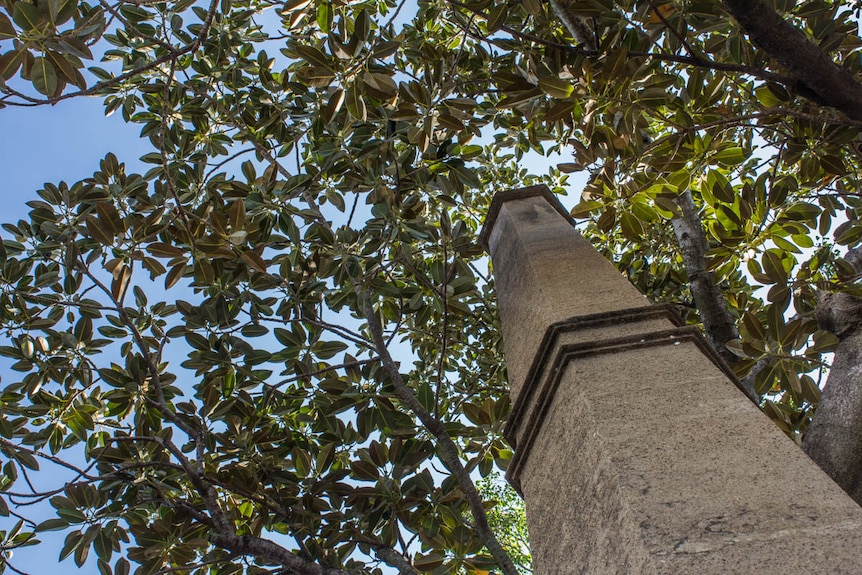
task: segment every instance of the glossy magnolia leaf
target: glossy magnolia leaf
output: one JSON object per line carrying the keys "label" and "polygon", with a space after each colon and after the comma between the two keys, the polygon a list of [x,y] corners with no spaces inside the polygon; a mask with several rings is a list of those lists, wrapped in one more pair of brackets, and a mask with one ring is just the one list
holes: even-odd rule
{"label": "glossy magnolia leaf", "polygon": [[506,17],[510,11],[506,4],[500,4],[500,5],[492,7],[489,11],[486,23],[487,32],[490,34],[500,29],[505,23]]}
{"label": "glossy magnolia leaf", "polygon": [[573,208],[570,213],[572,217],[578,219],[588,217],[590,213],[603,207],[604,203],[594,200],[590,200],[588,201],[582,201]]}
{"label": "glossy magnolia leaf", "polygon": [[635,215],[630,212],[622,212],[620,215],[620,223],[623,234],[630,240],[638,240],[643,237],[645,230],[643,224]]}
{"label": "glossy magnolia leaf", "polygon": [[394,96],[398,93],[398,88],[393,79],[389,75],[378,73],[372,73],[366,72],[363,76],[363,82],[371,89],[381,94],[382,97],[386,98],[390,98]]}
{"label": "glossy magnolia leaf", "polygon": [[330,31],[330,27],[332,23],[333,13],[331,5],[327,3],[322,3],[317,7],[316,20],[319,27],[322,32],[327,33]]}
{"label": "glossy magnolia leaf", "polygon": [[9,19],[5,14],[0,13],[0,40],[4,40],[13,38],[18,37],[14,27],[12,23]]}
{"label": "glossy magnolia leaf", "polygon": [[329,359],[349,347],[343,342],[332,341],[330,342],[320,342],[314,345],[313,349],[316,356],[321,359]]}
{"label": "glossy magnolia leaf", "polygon": [[176,246],[159,242],[155,242],[148,245],[146,250],[156,257],[171,258],[184,256],[185,252]]}
{"label": "glossy magnolia leaf", "polygon": [[[715,205],[715,200],[728,203],[733,203],[735,196],[732,186],[724,174],[718,170],[710,170],[707,176],[706,185],[702,190],[705,198],[710,205]],[[706,199],[708,198],[714,198],[714,200]]]}
{"label": "glossy magnolia leaf", "polygon": [[92,216],[88,216],[85,220],[87,225],[87,229],[91,237],[92,237],[104,245],[112,245],[114,242],[114,238],[112,233],[104,228],[100,220]]}
{"label": "glossy magnolia leaf", "polygon": [[10,50],[0,56],[0,78],[7,80],[11,79],[18,71],[25,59],[27,54],[26,50],[22,48]]}
{"label": "glossy magnolia leaf", "polygon": [[42,22],[42,17],[36,5],[21,1],[14,3],[12,13],[13,21],[25,32],[37,30]]}
{"label": "glossy magnolia leaf", "polygon": [[355,461],[351,463],[351,474],[357,479],[363,481],[374,481],[378,479],[379,473],[377,466],[363,461]]}
{"label": "glossy magnolia leaf", "polygon": [[35,532],[51,531],[63,529],[67,528],[69,526],[69,522],[66,519],[59,518],[45,520],[34,528]]}
{"label": "glossy magnolia leaf", "polygon": [[234,232],[243,230],[246,216],[246,210],[245,203],[242,198],[238,198],[232,202],[229,211],[228,209],[229,226]]}
{"label": "glossy magnolia leaf", "polygon": [[847,170],[843,160],[839,156],[833,155],[820,156],[820,165],[827,173],[837,175],[842,175],[846,174]]}
{"label": "glossy magnolia leaf", "polygon": [[250,250],[245,250],[240,254],[243,261],[253,269],[262,273],[267,273],[267,267],[265,262],[261,256],[255,252]]}
{"label": "glossy magnolia leaf", "polygon": [[96,211],[99,217],[99,223],[106,228],[107,233],[114,235],[122,233],[124,230],[124,225],[121,217],[117,209],[112,203],[106,202],[98,202],[96,205]]}
{"label": "glossy magnolia leaf", "polygon": [[761,340],[766,339],[766,333],[759,319],[751,312],[746,312],[743,316],[743,324],[749,335],[754,338]]}
{"label": "glossy magnolia leaf", "polygon": [[396,53],[401,45],[401,42],[397,40],[388,40],[375,44],[372,52],[375,58],[381,59],[385,59]]}
{"label": "glossy magnolia leaf", "polygon": [[76,3],[72,0],[49,0],[48,5],[50,20],[55,27],[65,23],[74,16],[77,8]]}
{"label": "glossy magnolia leaf", "polygon": [[332,121],[337,113],[341,108],[345,99],[345,91],[339,88],[339,89],[334,90],[327,103],[324,109],[323,120],[328,123]]}
{"label": "glossy magnolia leaf", "polygon": [[813,405],[817,405],[820,401],[821,395],[821,391],[812,377],[806,374],[804,374],[799,377],[801,388],[801,394],[806,401]]}
{"label": "glossy magnolia leaf", "polygon": [[583,170],[583,166],[581,164],[573,163],[561,163],[556,165],[557,169],[564,173],[570,173],[577,172]]}
{"label": "glossy magnolia leaf", "polygon": [[767,83],[755,89],[755,94],[759,102],[768,107],[775,107],[788,100],[789,96],[784,88],[777,84],[773,83]]}
{"label": "glossy magnolia leaf", "polygon": [[297,45],[294,49],[304,60],[313,66],[319,67],[327,70],[330,72],[334,72],[331,59],[318,49],[314,47],[305,45]]}
{"label": "glossy magnolia leaf", "polygon": [[356,119],[360,121],[365,121],[367,118],[367,110],[363,93],[359,87],[358,82],[355,82],[347,91],[346,100],[348,112]]}
{"label": "glossy magnolia leaf", "polygon": [[60,83],[67,82],[82,88],[86,88],[86,82],[81,74],[63,54],[53,51],[45,51],[46,56],[57,72]]}
{"label": "glossy magnolia leaf", "polygon": [[113,280],[111,284],[111,294],[115,301],[122,301],[129,286],[132,274],[131,267],[123,263],[114,269],[113,274]]}
{"label": "glossy magnolia leaf", "polygon": [[862,225],[860,225],[858,221],[852,221],[845,224],[838,228],[835,242],[841,245],[853,245],[858,243],[862,238]]}
{"label": "glossy magnolia leaf", "polygon": [[671,216],[679,216],[681,212],[680,213],[679,207],[674,201],[667,197],[661,196],[657,196],[654,201],[656,207],[665,212],[666,217],[670,217],[667,214]]}
{"label": "glossy magnolia leaf", "polygon": [[[713,155],[713,159],[722,166],[732,167],[740,164],[748,157],[744,149],[740,147],[730,147],[721,150]],[[723,201],[733,201],[724,199]]]}
{"label": "glossy magnolia leaf", "polygon": [[184,275],[188,267],[185,262],[172,266],[170,270],[169,270],[165,279],[165,289],[169,289],[175,285]]}
{"label": "glossy magnolia leaf", "polygon": [[649,24],[658,24],[666,22],[676,11],[675,6],[671,3],[663,3],[651,8],[648,19]]}
{"label": "glossy magnolia leaf", "polygon": [[820,331],[814,334],[814,344],[808,348],[808,353],[828,353],[834,351],[835,347],[838,345],[839,341],[838,337],[834,333]]}
{"label": "glossy magnolia leaf", "polygon": [[[47,96],[54,96],[62,86],[55,68],[48,58],[42,57],[36,57],[31,67],[30,77],[35,89]],[[23,5],[23,2],[18,3]]]}
{"label": "glossy magnolia leaf", "polygon": [[574,87],[570,82],[557,77],[542,77],[538,82],[541,89],[550,96],[554,98],[563,99],[568,98],[574,91]]}

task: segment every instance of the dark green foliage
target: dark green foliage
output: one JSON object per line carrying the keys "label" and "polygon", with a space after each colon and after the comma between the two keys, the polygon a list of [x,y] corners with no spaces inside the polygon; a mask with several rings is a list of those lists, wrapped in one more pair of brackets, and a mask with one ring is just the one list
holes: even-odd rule
{"label": "dark green foliage", "polygon": [[[81,183],[45,183],[26,220],[4,225],[0,301],[6,363],[0,406],[1,515],[28,513],[21,503],[33,499],[27,475],[55,473],[58,480],[43,495],[56,516],[39,524],[25,519],[3,532],[4,550],[35,544],[41,530],[67,533],[60,555],[80,565],[94,556],[103,575],[130,573],[312,573],[318,565],[358,573],[381,573],[381,561],[403,572],[482,573],[501,563],[470,478],[505,468],[512,453],[500,435],[509,407],[493,287],[476,235],[493,191],[540,183],[564,193],[569,173],[586,170],[590,178],[573,213],[585,233],[650,299],[679,303],[691,322],[698,321],[670,221],[679,214],[677,196],[690,190],[705,226],[708,266],[721,285],[741,337],[728,343],[742,376],[752,370],[767,413],[794,438],[804,430],[819,399],[819,377],[837,337],[818,329],[813,317],[816,289],[859,291],[856,271],[839,256],[859,243],[859,123],[821,105],[748,39],[717,2],[572,1],[568,8],[597,32],[597,50],[578,47],[546,4],[535,0],[394,4],[389,0],[348,3],[316,0],[99,4],[0,0],[0,103],[7,109],[95,93],[153,144],[146,173],[133,174],[112,154]],[[783,1],[777,10],[844,68],[860,73],[858,26],[841,3]],[[487,519],[524,568],[523,521],[511,496],[486,487],[485,496],[502,502]],[[518,163],[531,152],[573,154],[545,177],[530,176]],[[399,363],[389,363],[377,330]],[[105,52],[89,53],[96,38]]]}

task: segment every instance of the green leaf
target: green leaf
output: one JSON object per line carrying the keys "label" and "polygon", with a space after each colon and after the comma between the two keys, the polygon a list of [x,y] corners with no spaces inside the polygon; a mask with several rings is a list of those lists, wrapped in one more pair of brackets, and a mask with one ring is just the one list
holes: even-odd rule
{"label": "green leaf", "polygon": [[87,216],[85,219],[87,226],[87,230],[90,235],[99,242],[104,245],[113,245],[114,241],[113,234],[105,228],[97,218],[93,216]]}
{"label": "green leaf", "polygon": [[329,359],[349,347],[344,342],[334,341],[328,342],[319,342],[314,345],[314,354],[320,359]]}
{"label": "green leaf", "polygon": [[764,252],[762,258],[763,269],[772,282],[781,285],[785,285],[788,277],[783,265],[781,255],[775,250],[771,249]]}
{"label": "green leaf", "polygon": [[636,241],[641,239],[645,233],[645,229],[642,222],[630,212],[625,211],[620,214],[620,225],[623,233],[626,238]]}
{"label": "green leaf", "polygon": [[603,203],[595,200],[583,201],[583,200],[571,210],[570,214],[573,218],[578,219],[589,217],[590,213],[603,207]]}
{"label": "green leaf", "polygon": [[263,273],[267,273],[267,267],[265,262],[262,257],[253,251],[249,250],[246,250],[240,253],[242,259],[248,266],[257,271]]}
{"label": "green leaf", "polygon": [[828,173],[841,176],[847,173],[847,169],[845,163],[839,156],[833,155],[826,155],[819,158],[821,167]]}
{"label": "green leaf", "polygon": [[396,96],[398,92],[398,88],[393,79],[389,75],[378,73],[365,73],[363,76],[363,82],[370,88],[380,94],[381,97],[386,98],[390,98]]}
{"label": "green leaf", "polygon": [[351,464],[351,474],[357,479],[361,481],[376,481],[379,476],[379,471],[377,467],[369,462],[361,461],[353,461]]}
{"label": "green leaf", "polygon": [[852,221],[836,230],[838,232],[835,238],[835,242],[840,245],[853,245],[862,240],[862,224],[858,221]]}
{"label": "green leaf", "polygon": [[549,77],[539,78],[539,86],[545,93],[554,98],[561,99],[565,99],[571,96],[574,91],[574,87],[570,81],[563,80],[558,77]]}
{"label": "green leaf", "polygon": [[0,56],[0,77],[4,80],[8,80],[12,78],[18,70],[26,57],[27,51],[22,48],[15,50],[11,50],[1,55]]}
{"label": "green leaf", "polygon": [[583,170],[583,165],[576,163],[561,163],[556,166],[558,170],[564,173],[571,173],[578,172]]}
{"label": "green leaf", "polygon": [[324,68],[330,72],[334,72],[331,59],[317,48],[311,46],[299,45],[295,47],[296,52],[307,62],[313,66]]}
{"label": "green leaf", "polygon": [[48,0],[49,14],[52,22],[55,27],[65,23],[74,16],[76,9],[76,3],[71,0]]}
{"label": "green leaf", "polygon": [[[721,150],[713,155],[712,159],[722,166],[729,167],[734,167],[742,163],[747,159],[748,155],[742,147],[729,147]],[[731,200],[722,200],[725,201],[733,201]]]}
{"label": "green leaf", "polygon": [[789,100],[789,96],[783,87],[773,82],[769,82],[755,89],[755,96],[760,103],[767,107],[776,107]]}
{"label": "green leaf", "polygon": [[749,335],[758,340],[765,340],[766,336],[766,332],[761,323],[754,314],[750,312],[746,312],[743,316],[743,324]]}
{"label": "green leaf", "polygon": [[155,242],[150,244],[146,247],[147,251],[153,255],[153,256],[166,258],[183,257],[186,253],[181,249],[172,245],[159,242]]}
{"label": "green leaf", "polygon": [[491,8],[488,15],[486,24],[488,33],[490,34],[498,30],[505,24],[506,18],[509,12],[509,7],[504,3]]}
{"label": "green leaf", "polygon": [[351,116],[360,121],[364,122],[367,118],[367,111],[363,93],[359,87],[359,83],[355,82],[347,91],[347,109]]}
{"label": "green leaf", "polygon": [[15,38],[18,37],[14,27],[8,17],[4,14],[0,12],[0,40]]}
{"label": "green leaf", "polygon": [[329,33],[332,21],[332,8],[329,2],[323,2],[317,7],[316,20],[321,32],[325,33]]}
{"label": "green leaf", "polygon": [[[735,195],[731,185],[724,174],[717,170],[710,170],[707,175],[706,190],[703,190],[705,199],[708,197],[707,191],[717,200],[728,203],[734,203]],[[714,205],[714,201],[710,203]]]}
{"label": "green leaf", "polygon": [[345,99],[345,92],[341,89],[335,89],[325,107],[323,117],[324,122],[328,123],[332,121],[337,113],[341,108]]}
{"label": "green leaf", "polygon": [[66,520],[61,518],[56,518],[54,519],[49,519],[44,521],[35,527],[34,532],[39,532],[60,530],[68,527],[70,523]]}
{"label": "green leaf", "polygon": [[184,275],[188,267],[186,262],[174,265],[169,270],[165,279],[165,289],[169,289],[175,285]]}
{"label": "green leaf", "polygon": [[389,40],[382,42],[376,43],[373,49],[372,53],[375,58],[381,59],[385,59],[397,52],[401,45],[401,42],[396,40]]}
{"label": "green leaf", "polygon": [[25,32],[30,32],[39,29],[43,22],[39,9],[33,4],[23,1],[18,1],[14,3],[12,14],[13,21]]}
{"label": "green leaf", "polygon": [[42,57],[38,57],[34,59],[30,75],[31,82],[36,90],[45,95],[50,97],[56,95],[59,86],[60,86],[55,68],[48,58]]}

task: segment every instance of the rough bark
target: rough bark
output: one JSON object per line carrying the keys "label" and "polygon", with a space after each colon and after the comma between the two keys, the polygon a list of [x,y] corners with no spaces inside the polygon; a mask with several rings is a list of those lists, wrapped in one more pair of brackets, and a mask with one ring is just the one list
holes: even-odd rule
{"label": "rough bark", "polygon": [[862,120],[862,84],[849,72],[835,63],[831,57],[794,27],[772,8],[772,4],[761,0],[723,0],[724,6],[742,27],[752,41],[778,62],[798,83],[787,87],[806,97],[839,110],[853,120]]}
{"label": "rough bark", "polygon": [[840,338],[830,372],[814,417],[804,437],[803,447],[807,454],[844,489],[856,502],[862,505],[862,299],[843,293],[823,293],[818,296],[817,320],[821,328],[834,332]]}
{"label": "rough bark", "polygon": [[584,49],[592,51],[597,50],[597,43],[593,27],[587,19],[571,14],[566,7],[565,2],[558,0],[550,0],[549,3],[552,9],[568,31],[572,36]]}
{"label": "rough bark", "polygon": [[[728,365],[732,365],[738,358],[726,348],[727,342],[740,337],[735,322],[728,310],[724,296],[715,282],[714,273],[708,270],[706,257],[707,247],[704,230],[696,207],[690,192],[686,191],[678,197],[677,202],[681,213],[672,219],[672,223],[686,270],[690,286],[690,290],[704,327],[705,336],[710,344]],[[743,381],[746,393],[753,401],[758,402],[750,377]]]}
{"label": "rough bark", "polygon": [[418,571],[413,567],[406,557],[389,547],[379,547],[375,549],[376,556],[389,565],[396,568],[398,571],[399,575],[418,575]]}
{"label": "rough bark", "polygon": [[211,533],[209,539],[214,545],[240,555],[249,555],[269,562],[276,563],[285,568],[279,572],[285,572],[297,575],[351,575],[349,571],[331,567],[326,567],[305,559],[295,554],[271,541],[255,537],[221,533]]}

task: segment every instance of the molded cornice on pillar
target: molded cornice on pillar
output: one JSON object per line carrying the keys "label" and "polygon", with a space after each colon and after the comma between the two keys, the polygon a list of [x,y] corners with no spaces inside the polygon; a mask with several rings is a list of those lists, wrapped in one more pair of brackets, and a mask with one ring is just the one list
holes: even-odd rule
{"label": "molded cornice on pillar", "polygon": [[675,345],[690,341],[732,382],[744,393],[744,388],[730,369],[705,340],[697,327],[686,326],[670,304],[641,307],[580,317],[556,323],[547,329],[521,393],[513,407],[503,433],[511,446],[517,450],[507,471],[507,479],[520,493],[520,471],[554,399],[567,363],[592,355],[617,353],[640,348]]}
{"label": "molded cornice on pillar", "polygon": [[544,186],[496,194],[482,236],[492,258],[514,407],[504,433],[516,451],[506,476],[525,498],[536,574],[650,574],[685,575],[820,573],[862,574],[862,510],[746,397],[732,373],[692,326],[684,326],[670,306],[652,306],[608,261],[577,234],[567,212]]}

